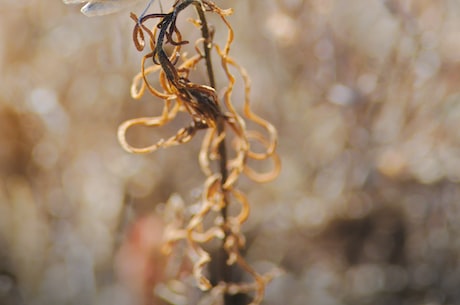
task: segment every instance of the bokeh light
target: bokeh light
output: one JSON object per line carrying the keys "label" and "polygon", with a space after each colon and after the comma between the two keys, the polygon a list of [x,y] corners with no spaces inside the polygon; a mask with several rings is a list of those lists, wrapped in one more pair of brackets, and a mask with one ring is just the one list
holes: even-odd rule
{"label": "bokeh light", "polygon": [[[216,1],[221,7],[233,7],[236,13],[229,19],[236,31],[232,54],[251,74],[254,109],[278,128],[283,169],[278,180],[261,186],[243,179],[242,186],[253,207],[246,229],[248,260],[262,270],[267,264],[281,267],[285,272],[268,286],[264,304],[460,304],[460,122],[460,1],[400,0],[306,0]],[[145,282],[154,283],[161,269],[146,259],[159,251],[160,220],[154,214],[174,192],[191,204],[203,179],[196,160],[200,140],[145,156],[130,155],[121,149],[116,138],[117,127],[124,119],[153,114],[158,108],[154,100],[132,101],[129,90],[133,76],[138,72],[141,56],[131,43],[132,22],[127,13],[90,19],[80,14],[78,6],[66,6],[59,1],[3,1],[0,9],[0,225],[0,304],[108,304],[123,305],[141,303]],[[162,8],[168,8],[172,1],[162,0]],[[163,130],[147,136],[164,137]],[[147,276],[135,268],[147,269]],[[216,27],[216,39],[222,39]]]}

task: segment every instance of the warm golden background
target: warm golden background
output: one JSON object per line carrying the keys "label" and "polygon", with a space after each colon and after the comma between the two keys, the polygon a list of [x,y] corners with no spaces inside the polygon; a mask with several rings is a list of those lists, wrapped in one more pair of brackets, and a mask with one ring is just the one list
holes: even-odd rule
{"label": "warm golden background", "polygon": [[[276,125],[279,131],[279,150],[284,166],[279,179],[263,186],[243,180],[242,185],[254,208],[246,228],[248,240],[247,259],[256,266],[279,265],[286,273],[268,286],[264,305],[408,304],[460,304],[460,47],[460,0],[219,0],[220,7],[234,7],[235,13],[230,19],[236,32],[232,53],[248,70],[253,80],[253,101],[255,110]],[[155,271],[148,261],[158,242],[160,226],[153,213],[173,193],[179,193],[187,202],[196,195],[203,180],[196,158],[200,140],[145,156],[129,155],[119,147],[116,137],[117,125],[125,119],[152,114],[159,109],[153,100],[132,101],[129,94],[131,79],[138,72],[140,56],[131,43],[131,22],[127,12],[109,17],[87,18],[79,13],[79,6],[66,6],[58,0],[0,0],[0,305],[70,304],[131,305],[139,301],[136,288],[146,266]],[[171,128],[148,133],[154,139],[174,133],[181,122]],[[216,39],[222,39],[221,27],[216,27]],[[162,0],[163,8],[169,8],[171,0]]]}

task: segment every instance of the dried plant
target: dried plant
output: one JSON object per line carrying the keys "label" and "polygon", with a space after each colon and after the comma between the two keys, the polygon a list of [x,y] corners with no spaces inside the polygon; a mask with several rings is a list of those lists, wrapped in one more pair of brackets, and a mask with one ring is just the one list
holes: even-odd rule
{"label": "dried plant", "polygon": [[[208,0],[177,0],[168,13],[158,13],[142,16],[130,15],[134,21],[133,40],[138,51],[147,50],[147,54],[143,56],[140,73],[134,77],[131,92],[133,99],[139,99],[147,93],[164,102],[160,116],[135,118],[119,125],[118,138],[124,149],[132,153],[149,153],[159,149],[189,142],[199,130],[207,130],[199,154],[199,164],[206,177],[198,209],[187,220],[183,209],[170,208],[171,218],[165,234],[166,244],[165,250],[170,256],[177,241],[186,240],[188,255],[193,264],[193,274],[200,290],[211,290],[210,295],[227,295],[255,292],[252,304],[261,304],[266,284],[276,275],[277,271],[261,275],[247,263],[241,252],[245,245],[245,238],[241,231],[241,226],[249,217],[250,206],[245,194],[237,188],[238,177],[243,173],[255,182],[265,182],[274,179],[280,170],[280,160],[276,153],[277,133],[273,125],[253,112],[250,103],[250,80],[246,71],[228,54],[235,35],[226,17],[233,13],[231,9],[223,10]],[[172,121],[181,112],[188,113],[192,119],[190,124],[178,130],[176,134],[144,147],[136,147],[127,140],[126,132],[134,126],[160,127]],[[183,49],[189,42],[183,38],[177,24],[178,15],[191,6],[195,7],[198,16],[197,20],[189,20],[191,24],[201,30],[201,38],[195,41],[194,54],[188,55]],[[225,259],[220,266],[221,277],[217,285],[212,285],[210,280],[205,274],[205,268],[210,263],[212,255],[205,250],[205,244],[219,239]],[[207,24],[207,14],[216,14],[227,28],[227,39],[223,47],[213,41],[214,33]],[[216,92],[216,82],[211,58],[212,54],[218,55],[227,83],[221,98]],[[234,70],[244,82],[244,99],[241,114],[232,101],[235,78]],[[253,277],[253,282],[245,283],[231,282],[230,265],[237,265]],[[199,84],[191,81],[191,76],[200,64],[206,67],[209,84]],[[248,165],[250,160],[262,161],[272,160],[272,168],[267,172],[261,172]],[[240,213],[232,215],[229,209],[231,205],[239,206]],[[256,130],[248,130],[246,125],[249,121],[259,126]],[[151,81],[151,74],[158,74],[158,85]],[[151,27],[146,24],[151,20],[160,20]],[[256,146],[265,147],[263,152],[254,151]],[[172,51],[167,53],[166,46],[172,46]],[[210,225],[206,220],[210,217],[214,218]]]}

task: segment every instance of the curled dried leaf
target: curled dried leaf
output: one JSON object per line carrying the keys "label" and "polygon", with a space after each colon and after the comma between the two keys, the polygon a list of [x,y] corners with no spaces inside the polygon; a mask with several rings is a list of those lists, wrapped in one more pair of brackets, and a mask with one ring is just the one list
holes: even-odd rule
{"label": "curled dried leaf", "polygon": [[[166,229],[166,250],[171,253],[173,245],[182,239],[187,242],[189,256],[193,264],[193,274],[200,289],[205,290],[211,289],[211,283],[204,272],[211,259],[211,255],[204,250],[203,244],[216,239],[223,241],[223,247],[228,255],[227,264],[237,264],[255,279],[252,283],[231,283],[226,279],[211,290],[216,293],[256,292],[252,304],[261,304],[266,284],[274,277],[269,275],[260,275],[246,262],[240,251],[245,245],[245,239],[240,227],[249,217],[250,205],[245,194],[238,189],[236,184],[241,174],[245,173],[249,178],[257,182],[265,182],[273,179],[278,175],[280,168],[280,159],[276,153],[277,133],[273,125],[253,112],[250,106],[251,82],[246,70],[228,55],[234,38],[234,32],[226,17],[234,11],[221,9],[210,0],[177,0],[168,13],[151,14],[138,18],[133,14],[131,18],[136,22],[133,31],[133,43],[138,50],[148,52],[142,59],[140,73],[134,77],[130,92],[134,99],[141,99],[147,92],[164,103],[162,113],[158,116],[130,119],[120,125],[118,131],[118,137],[123,149],[133,153],[147,153],[155,150],[189,142],[199,130],[207,129],[199,154],[199,164],[206,177],[200,202],[188,220],[184,218],[184,214],[176,210],[173,219]],[[143,147],[137,147],[129,143],[126,134],[131,127],[142,126],[157,128],[164,126],[174,119],[181,112],[188,114],[192,122],[178,130],[173,136]],[[190,5],[195,6],[199,20],[189,19],[192,25],[201,29],[201,37],[189,48],[196,53],[189,56],[183,49],[189,42],[183,39],[177,24],[177,17]],[[209,28],[205,16],[209,13],[218,15],[227,29],[227,39],[222,46],[213,41],[214,31]],[[227,81],[221,97],[216,92],[211,53],[219,57],[222,69]],[[244,102],[238,107],[233,103],[232,96],[236,80],[232,70],[244,82]],[[207,67],[210,85],[192,82],[194,72],[201,63]],[[273,167],[267,172],[258,172],[251,167],[247,161],[272,161]],[[216,211],[218,215],[212,224],[204,224],[204,219]],[[229,215],[228,208],[231,204],[239,208],[238,215]],[[263,131],[248,130],[247,122],[260,126]],[[155,26],[146,26],[149,20],[159,20]],[[254,152],[253,147],[262,147],[263,152]],[[218,163],[219,172],[215,172],[213,162]],[[232,139],[231,145],[226,145],[227,139]],[[169,44],[169,52],[164,48]]]}

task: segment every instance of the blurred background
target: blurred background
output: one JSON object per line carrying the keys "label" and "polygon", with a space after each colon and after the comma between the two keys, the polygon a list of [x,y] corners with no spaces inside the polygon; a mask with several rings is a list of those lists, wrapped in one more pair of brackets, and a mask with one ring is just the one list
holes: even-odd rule
{"label": "blurred background", "polygon": [[[286,273],[268,285],[264,305],[338,304],[460,304],[460,85],[460,0],[275,0],[253,1],[221,0],[215,2],[223,8],[234,7],[235,13],[229,19],[236,32],[231,54],[250,72],[254,110],[277,126],[283,169],[278,179],[262,186],[244,179],[239,184],[251,200],[252,213],[244,229],[248,239],[246,257],[254,266],[280,266]],[[66,6],[60,1],[2,0],[0,7],[0,235],[0,305],[82,304],[121,305],[146,303],[143,295],[161,276],[161,265],[156,258],[163,228],[156,211],[175,192],[188,203],[195,199],[204,178],[198,167],[197,154],[200,144],[199,137],[184,145],[142,156],[125,153],[116,140],[117,125],[126,119],[158,113],[161,104],[148,96],[137,102],[130,98],[131,79],[139,70],[141,56],[131,43],[132,22],[127,11],[108,17],[88,18],[79,13],[79,6]],[[184,122],[173,122],[169,128],[141,132],[136,141],[150,141],[173,134]],[[225,31],[216,18],[216,40],[225,39]],[[172,0],[162,0],[163,9],[169,10]],[[236,90],[234,103],[239,105],[240,89]],[[132,11],[142,12],[142,4]],[[160,11],[157,3],[151,10]]]}

